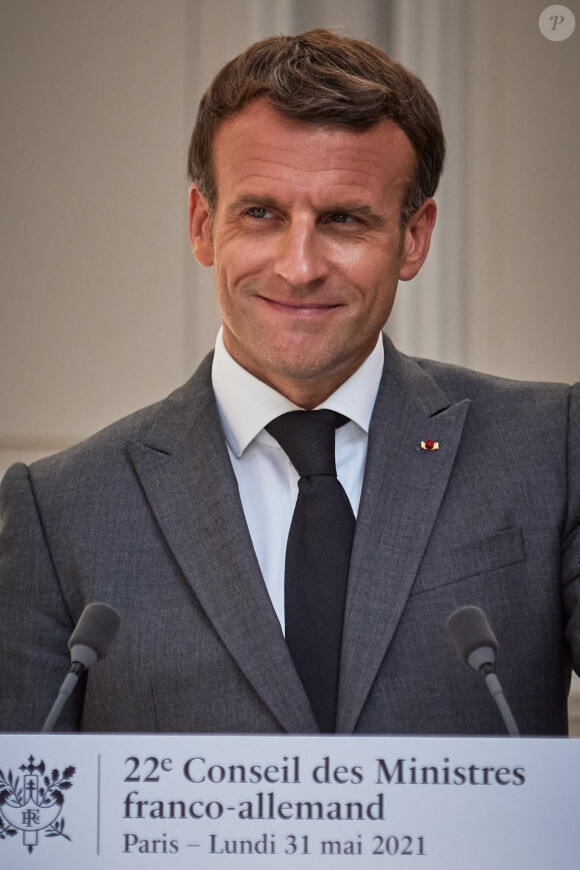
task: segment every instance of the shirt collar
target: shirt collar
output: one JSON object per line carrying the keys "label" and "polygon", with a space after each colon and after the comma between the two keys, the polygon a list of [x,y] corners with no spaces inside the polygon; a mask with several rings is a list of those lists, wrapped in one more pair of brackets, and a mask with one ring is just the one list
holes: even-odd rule
{"label": "shirt collar", "polygon": [[[247,447],[267,424],[282,414],[300,408],[287,398],[251,374],[236,362],[226,350],[223,340],[223,332],[221,328],[217,337],[212,368],[212,383],[224,432],[229,446],[236,457],[240,458]],[[356,424],[367,434],[384,363],[384,353],[382,335],[371,353],[353,375],[322,403],[317,407],[333,410],[346,416]]]}

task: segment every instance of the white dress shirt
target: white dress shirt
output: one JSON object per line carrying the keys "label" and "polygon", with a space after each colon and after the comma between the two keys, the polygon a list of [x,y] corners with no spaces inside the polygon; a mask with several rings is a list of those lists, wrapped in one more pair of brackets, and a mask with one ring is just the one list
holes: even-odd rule
{"label": "white dress shirt", "polygon": [[[266,586],[281,625],[284,631],[284,583],[286,543],[298,492],[298,475],[284,451],[264,427],[275,418],[298,407],[285,397],[241,367],[227,352],[220,329],[216,343],[212,372],[212,383],[251,539]],[[384,364],[383,343],[380,337],[376,347],[355,373],[316,409],[326,408],[341,413],[352,421],[336,430],[336,459],[337,475],[348,496],[356,517],[360,500],[365,464],[370,420]]]}

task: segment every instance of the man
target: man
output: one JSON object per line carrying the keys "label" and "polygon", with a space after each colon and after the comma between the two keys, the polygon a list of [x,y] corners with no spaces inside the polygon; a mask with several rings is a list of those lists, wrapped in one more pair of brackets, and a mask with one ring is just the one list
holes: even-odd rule
{"label": "man", "polygon": [[[122,627],[112,653],[94,668],[64,714],[60,728],[105,731],[166,731],[398,733],[502,733],[502,724],[475,675],[457,661],[443,626],[458,606],[476,604],[486,611],[502,645],[498,671],[523,734],[564,734],[571,661],[580,670],[580,416],[578,388],[510,382],[399,354],[381,334],[400,280],[413,278],[426,258],[436,214],[434,195],[444,156],[444,142],[434,101],[416,78],[371,45],[320,31],[296,37],[270,39],[251,47],[221,70],[201,103],[190,151],[190,236],[198,262],[213,269],[223,325],[215,351],[182,389],[59,456],[8,472],[3,489],[3,529],[0,553],[0,606],[3,626],[0,728],[38,730],[67,669],[67,638],[86,603],[103,600],[120,610]],[[344,530],[334,541],[335,508],[306,526],[296,548],[293,533],[304,481],[317,472],[298,473],[277,422],[290,412],[310,421],[333,419],[336,468],[322,472],[345,511]],[[309,576],[310,563],[295,572],[294,560],[324,552],[320,573],[348,538],[356,516],[354,540],[343,547],[349,578]],[[333,659],[338,643],[339,657],[326,706],[325,648]]]}

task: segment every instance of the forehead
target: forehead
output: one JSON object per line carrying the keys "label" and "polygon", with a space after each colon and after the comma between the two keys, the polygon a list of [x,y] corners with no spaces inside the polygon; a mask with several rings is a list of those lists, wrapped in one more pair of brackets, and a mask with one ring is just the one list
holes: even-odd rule
{"label": "forehead", "polygon": [[363,131],[336,125],[307,122],[286,117],[274,109],[265,100],[257,99],[235,116],[222,122],[215,135],[212,162],[218,195],[226,193],[234,195],[244,188],[266,189],[275,185],[288,185],[294,190],[326,190],[351,194],[376,190],[404,193],[413,176],[416,162],[413,146],[402,129],[389,120],[382,121]]}

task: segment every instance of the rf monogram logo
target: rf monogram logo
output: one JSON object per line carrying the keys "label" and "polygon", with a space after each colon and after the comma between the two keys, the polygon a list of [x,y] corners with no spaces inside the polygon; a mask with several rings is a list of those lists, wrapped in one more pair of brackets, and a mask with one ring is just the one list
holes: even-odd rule
{"label": "rf monogram logo", "polygon": [[17,835],[18,831],[22,832],[23,844],[30,854],[38,844],[40,832],[46,837],[63,837],[70,841],[70,837],[64,832],[65,820],[61,814],[65,799],[63,793],[72,787],[71,781],[76,769],[70,765],[61,772],[57,769],[53,769],[50,774],[46,774],[46,766],[42,760],[37,765],[32,754],[26,763],[17,768],[22,772],[22,776],[13,774],[9,769],[6,775],[0,769],[0,841]]}

